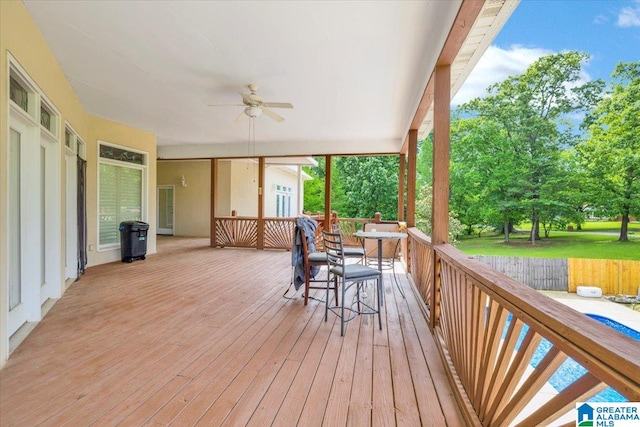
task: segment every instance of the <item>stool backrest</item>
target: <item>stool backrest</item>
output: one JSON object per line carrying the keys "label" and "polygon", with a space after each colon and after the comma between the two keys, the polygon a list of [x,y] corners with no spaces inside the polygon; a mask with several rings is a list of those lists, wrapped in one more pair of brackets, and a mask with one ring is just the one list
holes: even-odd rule
{"label": "stool backrest", "polygon": [[342,237],[341,233],[335,233],[324,231],[323,232],[324,249],[327,254],[328,261],[330,265],[343,267],[345,263],[344,260],[344,253]]}

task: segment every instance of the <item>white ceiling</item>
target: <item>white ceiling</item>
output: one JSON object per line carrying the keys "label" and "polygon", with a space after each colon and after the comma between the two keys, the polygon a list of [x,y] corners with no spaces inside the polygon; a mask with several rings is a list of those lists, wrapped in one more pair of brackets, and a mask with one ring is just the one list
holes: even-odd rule
{"label": "white ceiling", "polygon": [[293,103],[294,110],[274,110],[286,119],[280,124],[263,115],[255,120],[255,155],[295,155],[352,153],[397,152],[401,146],[436,61],[462,0],[434,1],[24,1],[81,101],[90,114],[154,132],[157,136],[159,156],[167,158],[186,157],[239,156],[247,154],[250,121],[234,122],[243,107],[208,107],[207,104],[239,104],[249,82],[258,85],[258,93],[267,101]]}

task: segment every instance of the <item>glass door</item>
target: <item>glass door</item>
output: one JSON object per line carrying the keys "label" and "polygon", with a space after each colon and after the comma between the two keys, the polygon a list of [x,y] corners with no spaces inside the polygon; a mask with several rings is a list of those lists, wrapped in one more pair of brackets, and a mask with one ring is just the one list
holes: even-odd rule
{"label": "glass door", "polygon": [[22,269],[24,260],[22,238],[23,216],[23,205],[22,201],[24,190],[22,186],[21,174],[22,140],[27,128],[18,122],[11,123],[9,143],[8,193],[8,219],[9,261],[8,268],[9,290],[8,306],[9,312],[9,336],[27,321],[28,311],[24,300],[23,279]]}
{"label": "glass door", "polygon": [[157,191],[157,234],[166,235],[173,235],[174,219],[174,186],[163,185],[165,186],[158,186]]}

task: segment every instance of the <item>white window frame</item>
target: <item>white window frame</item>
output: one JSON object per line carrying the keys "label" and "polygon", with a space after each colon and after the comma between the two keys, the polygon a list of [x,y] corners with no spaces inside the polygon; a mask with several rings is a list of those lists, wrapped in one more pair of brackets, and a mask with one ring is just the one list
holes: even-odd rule
{"label": "white window frame", "polygon": [[[120,243],[100,244],[100,165],[107,164],[141,170],[141,221],[148,222],[148,190],[147,186],[148,180],[148,166],[149,153],[144,151],[125,146],[120,145],[105,141],[98,140],[97,153],[97,173],[98,177],[97,194],[97,198],[98,206],[96,218],[97,222],[96,235],[97,248],[98,252],[112,251],[120,248]],[[100,145],[108,146],[140,154],[143,156],[143,163],[139,164],[111,159],[104,158],[100,156]]]}
{"label": "white window frame", "polygon": [[285,185],[276,185],[276,217],[282,218],[286,218],[291,217],[291,207],[293,199],[293,188]]}

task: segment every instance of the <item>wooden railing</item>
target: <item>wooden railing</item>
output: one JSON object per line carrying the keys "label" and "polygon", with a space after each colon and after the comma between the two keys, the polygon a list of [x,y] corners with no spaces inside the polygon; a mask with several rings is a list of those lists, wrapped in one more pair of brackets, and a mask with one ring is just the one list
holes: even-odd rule
{"label": "wooden railing", "polygon": [[[215,246],[222,247],[235,247],[258,248],[258,240],[257,236],[259,219],[255,217],[240,217],[232,214],[232,216],[218,217],[214,218],[214,226]],[[293,234],[295,226],[295,218],[263,218],[263,224],[264,236],[262,249],[291,249],[293,242]],[[341,218],[334,212],[331,217],[331,223],[338,224],[344,237],[345,246],[360,246],[361,242],[353,234],[362,228],[363,224],[372,222],[379,223],[395,222],[393,221],[383,221],[378,213],[372,218]],[[311,215],[319,223],[316,231],[316,250],[322,250],[322,231],[325,227],[324,215]]]}
{"label": "wooden railing", "polygon": [[293,234],[295,226],[295,218],[264,218],[264,248],[283,249],[291,249],[293,242]]}
{"label": "wooden railing", "polygon": [[216,217],[214,223],[215,246],[226,247],[257,247],[257,218],[232,216],[228,217]]}
{"label": "wooden railing", "polygon": [[[413,227],[409,232],[411,277],[419,294],[428,308],[430,324],[453,387],[470,425],[503,426],[512,424],[524,426],[546,425],[573,411],[576,402],[586,400],[609,386],[631,401],[640,401],[640,344],[636,341],[468,257],[448,244],[433,246],[429,238]],[[568,357],[583,366],[585,372],[578,378],[570,380],[568,386],[546,401],[539,392]],[[576,425],[574,417],[564,421],[564,425]]]}
{"label": "wooden railing", "polygon": [[[258,248],[258,218],[252,217],[241,217],[235,216],[219,217],[214,218],[214,227],[213,234],[216,247],[231,247]],[[293,243],[293,234],[295,226],[295,218],[263,218],[264,228],[263,246],[259,249],[282,249],[291,250]],[[316,218],[318,221],[318,226],[317,233],[321,233],[323,223],[322,219]]]}

